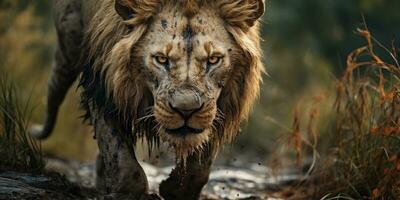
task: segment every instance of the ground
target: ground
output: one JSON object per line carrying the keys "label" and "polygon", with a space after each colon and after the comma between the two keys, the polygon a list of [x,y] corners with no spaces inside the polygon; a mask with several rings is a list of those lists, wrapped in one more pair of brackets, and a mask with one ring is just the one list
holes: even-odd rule
{"label": "ground", "polygon": [[[95,198],[94,185],[94,163],[62,160],[53,158],[47,160],[46,170],[56,172],[66,176],[60,176],[55,173],[51,173],[43,175],[35,175],[27,173],[19,173],[7,171],[0,172],[0,199],[91,199]],[[288,199],[288,195],[291,199],[301,199],[294,196],[298,195],[288,191],[288,189],[302,181],[302,177],[297,170],[280,170],[280,174],[275,174],[272,170],[258,163],[254,163],[239,167],[218,165],[214,167],[209,180],[203,191],[202,200],[217,200],[222,199],[227,200],[234,199],[251,200],[266,199],[270,200],[283,199]],[[172,168],[168,166],[164,167],[156,167],[146,163],[141,163],[147,175],[151,190],[157,192],[159,183],[167,177]]]}

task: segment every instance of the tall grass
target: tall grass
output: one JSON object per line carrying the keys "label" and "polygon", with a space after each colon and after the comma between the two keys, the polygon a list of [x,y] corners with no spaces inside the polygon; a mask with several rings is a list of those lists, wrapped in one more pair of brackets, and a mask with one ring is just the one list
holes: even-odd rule
{"label": "tall grass", "polygon": [[[389,49],[371,35],[366,25],[364,29],[357,30],[358,35],[365,39],[366,45],[355,50],[348,55],[345,69],[343,75],[335,82],[336,94],[336,99],[329,98],[324,99],[308,100],[312,105],[305,109],[303,104],[295,110],[293,123],[288,140],[293,149],[297,163],[301,164],[302,158],[306,155],[312,154],[313,160],[307,174],[315,173],[305,187],[313,192],[313,199],[396,199],[400,199],[400,81],[399,46],[393,40]],[[324,130],[321,125],[324,121],[333,124],[326,126]],[[308,120],[305,129],[302,125],[305,120]],[[310,112],[301,114],[302,110],[310,110]],[[305,185],[300,185],[301,190]]]}
{"label": "tall grass", "polygon": [[366,46],[357,49],[350,54],[347,59],[347,67],[342,78],[337,83],[337,94],[334,108],[336,113],[336,126],[332,136],[333,140],[333,150],[332,157],[334,161],[324,167],[326,173],[324,183],[320,188],[319,194],[327,194],[323,199],[334,199],[339,198],[358,199],[398,199],[400,195],[400,78],[399,51],[393,41],[391,49],[387,48],[374,38],[367,29],[358,30],[358,34],[366,40]]}
{"label": "tall grass", "polygon": [[39,171],[43,169],[44,165],[43,157],[39,143],[38,145],[30,136],[28,132],[28,124],[30,120],[31,109],[29,106],[29,101],[24,102],[18,94],[18,90],[14,83],[8,78],[6,74],[0,73],[0,169],[5,170],[14,169],[12,170],[35,171]]}

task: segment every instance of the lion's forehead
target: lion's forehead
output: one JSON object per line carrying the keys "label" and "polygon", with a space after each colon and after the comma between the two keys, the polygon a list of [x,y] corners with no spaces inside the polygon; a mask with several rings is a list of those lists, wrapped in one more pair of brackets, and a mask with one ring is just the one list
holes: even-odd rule
{"label": "lion's forehead", "polygon": [[168,44],[177,54],[190,53],[197,50],[197,53],[202,53],[206,43],[212,42],[219,46],[224,45],[228,47],[232,41],[224,26],[223,20],[217,16],[215,12],[211,9],[205,8],[200,12],[193,16],[189,17],[185,16],[178,8],[167,8],[154,18],[152,26],[150,28],[151,38],[155,44],[161,47],[166,47]]}

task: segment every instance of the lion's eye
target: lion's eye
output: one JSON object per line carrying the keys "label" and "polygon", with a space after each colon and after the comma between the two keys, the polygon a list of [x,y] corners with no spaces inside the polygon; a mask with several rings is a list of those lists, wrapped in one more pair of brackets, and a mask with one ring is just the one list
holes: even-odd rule
{"label": "lion's eye", "polygon": [[164,56],[155,56],[155,60],[160,64],[164,65],[168,63],[168,58]]}
{"label": "lion's eye", "polygon": [[211,56],[210,58],[209,56],[208,63],[208,64],[213,65],[214,65],[220,62],[221,58],[216,56]]}

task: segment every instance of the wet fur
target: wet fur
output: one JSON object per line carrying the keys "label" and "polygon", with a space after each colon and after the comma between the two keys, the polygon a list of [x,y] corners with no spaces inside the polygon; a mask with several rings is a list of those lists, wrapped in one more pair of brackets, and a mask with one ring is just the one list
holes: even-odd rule
{"label": "wet fur", "polygon": [[[149,152],[162,141],[169,142],[174,148],[179,161],[169,177],[160,184],[160,193],[165,199],[178,200],[198,199],[208,179],[212,163],[220,146],[233,140],[238,133],[241,122],[246,120],[259,93],[261,77],[264,70],[261,60],[259,29],[259,18],[264,11],[263,0],[70,0],[53,0],[58,44],[50,81],[45,122],[43,127],[32,130],[32,135],[40,139],[46,139],[53,130],[59,108],[68,90],[79,75],[82,92],[82,106],[87,111],[85,118],[92,123],[99,148],[99,154],[96,163],[97,176],[96,181],[97,188],[102,194],[120,199],[159,199],[149,194],[146,176],[135,156],[134,145],[139,138],[146,138],[150,145]],[[202,102],[198,111],[189,118],[185,119],[165,104],[172,102],[167,97],[175,94],[179,89],[179,94],[191,94],[195,102]],[[179,51],[170,55],[180,58],[179,67],[169,66],[162,67],[162,71],[157,71],[154,62],[148,62],[161,45],[167,51],[174,51],[174,44]],[[183,123],[193,128],[205,130],[200,134],[185,134],[174,136],[164,133],[166,128],[171,129],[179,128]],[[207,59],[214,51],[225,56],[217,67],[209,67]],[[182,98],[181,103],[187,103],[193,100]],[[163,40],[166,36],[171,37],[175,44],[168,40]]]}
{"label": "wet fur", "polygon": [[[142,51],[134,47],[141,45],[136,44],[146,32],[152,17],[168,4],[180,3],[186,15],[194,15],[201,10],[201,5],[207,5],[216,8],[220,17],[226,21],[226,28],[242,51],[236,53],[233,62],[235,66],[224,86],[217,102],[219,113],[222,117],[214,123],[215,136],[208,140],[216,146],[232,141],[238,133],[241,122],[247,119],[255,100],[259,94],[262,73],[264,69],[261,60],[261,54],[259,30],[259,21],[250,20],[254,12],[254,19],[259,17],[254,11],[258,9],[256,2],[252,4],[237,3],[240,1],[226,0],[215,1],[209,0],[170,1],[162,0],[139,0],[133,1],[125,0],[126,5],[131,8],[138,17],[125,21],[114,11],[114,1],[104,1],[100,9],[93,18],[88,30],[85,43],[87,48],[84,63],[85,67],[81,81],[81,85],[84,89],[83,96],[83,106],[88,107],[95,107],[104,115],[105,119],[111,122],[125,132],[131,132],[134,141],[145,135],[151,145],[158,145],[160,139],[158,135],[154,134],[158,128],[154,116],[145,117],[149,112],[143,109],[153,106],[153,96],[145,84],[145,79],[139,67],[135,68],[130,67],[139,65],[140,60],[135,59],[135,51]],[[198,148],[187,143],[185,148]],[[178,151],[178,156],[186,151]]]}

